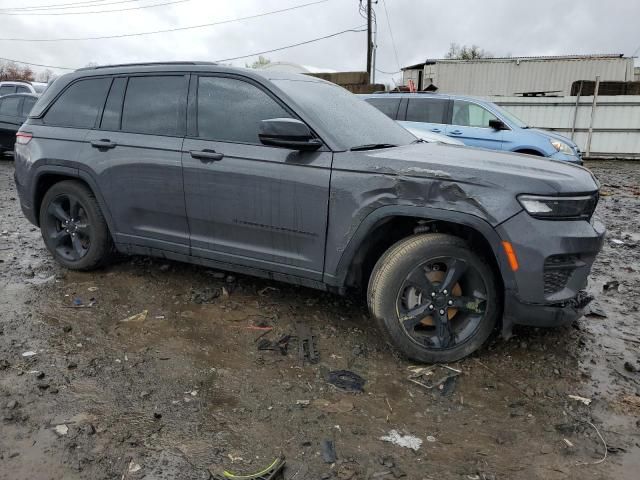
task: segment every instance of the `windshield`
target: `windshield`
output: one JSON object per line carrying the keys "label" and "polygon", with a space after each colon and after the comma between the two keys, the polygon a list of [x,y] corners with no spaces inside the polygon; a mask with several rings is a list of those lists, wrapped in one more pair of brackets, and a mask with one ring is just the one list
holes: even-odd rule
{"label": "windshield", "polygon": [[363,146],[377,147],[406,145],[416,141],[416,137],[371,105],[341,87],[330,83],[313,80],[276,79],[272,82],[299,105],[302,109],[341,149],[348,150],[354,148],[364,150]]}
{"label": "windshield", "polygon": [[512,124],[520,128],[530,128],[526,123],[510,112],[501,107],[497,105],[493,104],[492,107],[503,117],[507,120],[507,122]]}

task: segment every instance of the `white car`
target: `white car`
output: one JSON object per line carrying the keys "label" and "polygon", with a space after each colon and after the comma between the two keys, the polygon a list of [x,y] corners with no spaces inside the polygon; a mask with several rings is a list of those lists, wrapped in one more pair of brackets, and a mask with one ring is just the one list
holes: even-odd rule
{"label": "white car", "polygon": [[403,127],[415,136],[429,143],[438,143],[463,146],[464,143],[456,139],[452,138],[448,136],[417,128],[407,126],[402,124]]}
{"label": "white car", "polygon": [[42,94],[48,85],[45,83],[39,82],[17,81],[0,81],[0,96],[16,93],[29,93],[38,95]]}

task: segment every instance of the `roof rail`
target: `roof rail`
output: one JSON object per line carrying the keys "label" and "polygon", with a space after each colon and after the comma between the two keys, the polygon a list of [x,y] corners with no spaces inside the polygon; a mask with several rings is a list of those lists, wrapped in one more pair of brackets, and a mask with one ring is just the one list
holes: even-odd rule
{"label": "roof rail", "polygon": [[118,64],[104,65],[83,67],[76,70],[76,71],[80,71],[111,68],[122,67],[150,66],[177,65],[218,65],[214,62],[200,61],[168,61],[166,62],[151,62],[129,63]]}

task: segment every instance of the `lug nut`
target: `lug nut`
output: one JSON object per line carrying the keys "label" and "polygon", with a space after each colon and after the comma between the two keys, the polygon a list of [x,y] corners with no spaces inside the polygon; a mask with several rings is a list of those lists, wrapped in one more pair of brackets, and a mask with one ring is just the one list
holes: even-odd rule
{"label": "lug nut", "polygon": [[435,291],[434,293],[433,291],[431,294],[432,297],[435,297],[436,295]]}
{"label": "lug nut", "polygon": [[428,310],[432,310],[434,309],[434,305],[432,304],[430,304],[428,308],[430,309]]}
{"label": "lug nut", "polygon": [[448,294],[448,292],[445,288],[445,290],[443,290],[443,294],[446,295]]}
{"label": "lug nut", "polygon": [[449,300],[448,303],[449,306],[452,306],[453,305],[453,301],[451,300]]}
{"label": "lug nut", "polygon": [[445,312],[444,309],[440,309],[439,312],[440,315],[444,315]]}

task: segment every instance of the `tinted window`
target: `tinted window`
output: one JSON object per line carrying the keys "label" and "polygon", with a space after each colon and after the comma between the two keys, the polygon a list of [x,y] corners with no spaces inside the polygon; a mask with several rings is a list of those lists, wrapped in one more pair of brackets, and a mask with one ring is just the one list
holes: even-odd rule
{"label": "tinted window", "polygon": [[31,91],[28,87],[24,86],[17,86],[16,88],[16,92],[19,93],[31,93]]}
{"label": "tinted window", "polygon": [[234,142],[261,144],[258,135],[260,122],[265,119],[278,118],[291,118],[290,114],[271,97],[259,88],[249,83],[234,79],[218,77],[200,77],[198,84],[198,113],[197,117],[198,131],[200,137],[214,140]]}
{"label": "tinted window", "polygon": [[364,100],[374,106],[383,113],[392,119],[397,119],[397,115],[401,98],[368,98]]}
{"label": "tinted window", "polygon": [[113,82],[106,102],[101,123],[101,129],[108,130],[119,130],[123,99],[125,89],[127,80],[124,78],[116,78]]}
{"label": "tinted window", "polygon": [[28,115],[33,107],[37,99],[32,97],[25,97],[24,100],[22,110],[22,116],[24,117],[28,116]]}
{"label": "tinted window", "polygon": [[95,124],[96,118],[105,101],[106,96],[111,80],[110,78],[94,79],[82,80],[72,84],[55,102],[45,115],[44,122],[50,125],[63,126],[81,128],[93,128]]}
{"label": "tinted window", "polygon": [[6,95],[8,94],[15,93],[15,86],[11,85],[2,85],[4,86],[0,86],[0,96]]}
{"label": "tinted window", "polygon": [[187,83],[184,76],[146,76],[129,78],[122,114],[122,130],[127,132],[160,135],[182,135],[186,104]]}
{"label": "tinted window", "polygon": [[308,118],[322,129],[327,138],[334,142],[338,148],[348,149],[359,146],[371,144],[382,144],[405,145],[417,140],[414,136],[396,122],[390,119],[374,107],[341,87],[331,83],[313,79],[276,79],[271,81],[298,105],[300,109]]}
{"label": "tinted window", "polygon": [[407,121],[441,124],[445,122],[448,100],[442,99],[410,98],[408,104],[406,118]]}
{"label": "tinted window", "polygon": [[0,115],[15,116],[19,116],[19,105],[22,97],[8,97],[0,100]]}
{"label": "tinted window", "polygon": [[475,127],[489,128],[489,121],[497,118],[491,112],[476,104],[464,101],[455,100],[453,107],[452,124],[455,125]]}

